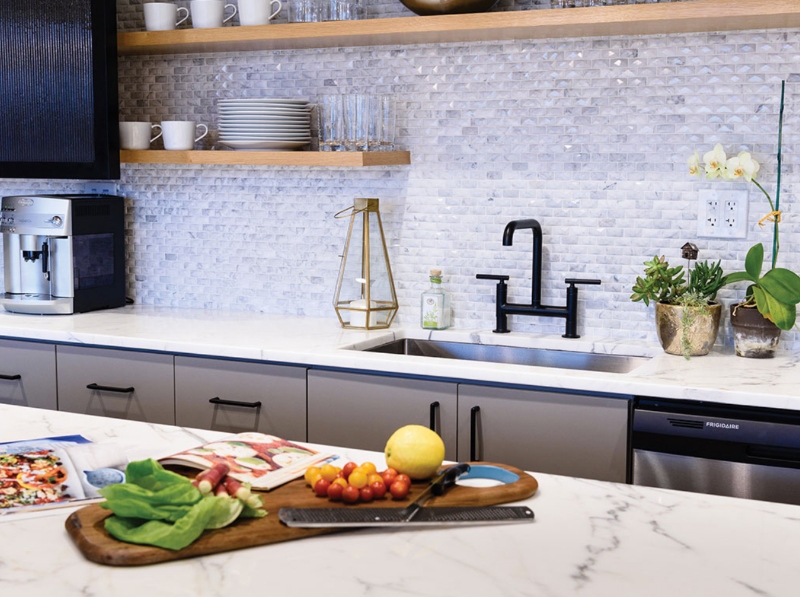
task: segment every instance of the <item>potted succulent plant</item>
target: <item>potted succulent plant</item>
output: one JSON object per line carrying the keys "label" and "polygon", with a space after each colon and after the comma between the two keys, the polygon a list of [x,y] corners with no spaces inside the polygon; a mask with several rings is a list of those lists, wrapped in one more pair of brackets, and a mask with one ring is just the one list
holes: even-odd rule
{"label": "potted succulent plant", "polygon": [[653,260],[643,263],[646,267],[644,277],[637,277],[631,297],[632,302],[642,301],[649,306],[651,300],[655,303],[657,335],[664,351],[669,354],[682,355],[686,358],[708,354],[717,337],[722,305],[714,300],[724,278],[720,263],[698,262],[690,272],[688,284],[685,279],[683,266],[670,267],[665,257],[654,256]]}
{"label": "potted succulent plant", "polygon": [[728,158],[722,146],[718,144],[713,151],[706,153],[701,164],[697,152],[688,160],[690,173],[699,176],[704,172],[707,179],[740,180],[751,182],[763,192],[772,210],[758,222],[761,227],[767,221],[772,223],[773,237],[770,269],[762,275],[764,259],[764,247],[760,242],[752,246],[746,254],[744,271],[728,274],[723,281],[723,285],[744,281],[749,283],[743,300],[731,306],[731,321],[734,333],[735,352],[739,356],[757,358],[768,358],[774,356],[782,330],[788,330],[796,325],[796,306],[800,301],[800,276],[788,269],[776,267],[779,250],[779,225],[782,215],[779,207],[780,189],[782,130],[785,82],[781,94],[777,159],[778,167],[775,202],[756,179],[760,166],[748,152],[740,152],[737,156]]}

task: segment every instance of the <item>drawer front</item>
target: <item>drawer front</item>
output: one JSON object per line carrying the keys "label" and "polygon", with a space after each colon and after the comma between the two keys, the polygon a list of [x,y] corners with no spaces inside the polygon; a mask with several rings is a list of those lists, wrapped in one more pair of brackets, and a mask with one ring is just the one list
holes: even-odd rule
{"label": "drawer front", "polygon": [[0,340],[0,403],[57,410],[56,362],[55,345],[12,340]]}
{"label": "drawer front", "polygon": [[172,355],[110,349],[67,346],[57,346],[59,410],[78,413],[165,424],[174,424],[174,367]]}
{"label": "drawer front", "polygon": [[534,390],[477,386],[458,384],[459,430],[458,451],[460,460],[478,459],[509,464],[525,470],[625,483],[626,475],[629,401],[623,397],[613,398]]}
{"label": "drawer front", "polygon": [[291,440],[306,441],[306,368],[206,358],[175,356],[176,423],[181,426],[191,427],[236,433],[248,431],[257,431],[274,435]]}
{"label": "drawer front", "polygon": [[308,442],[383,452],[387,441],[393,432],[404,425],[416,424],[434,428],[444,441],[447,459],[456,459],[456,447],[457,387],[455,383],[387,377],[368,374],[311,370],[308,375]]}

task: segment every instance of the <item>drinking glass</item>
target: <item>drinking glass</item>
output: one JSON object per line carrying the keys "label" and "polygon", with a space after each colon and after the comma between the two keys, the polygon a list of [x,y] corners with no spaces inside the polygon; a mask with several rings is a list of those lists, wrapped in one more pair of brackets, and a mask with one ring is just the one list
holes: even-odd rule
{"label": "drinking glass", "polygon": [[321,151],[338,151],[343,149],[343,98],[341,94],[323,96],[320,101],[318,106],[319,128],[319,146]]}
{"label": "drinking glass", "polygon": [[377,102],[377,106],[378,113],[376,119],[378,122],[379,138],[378,151],[393,151],[396,125],[396,102],[395,98],[389,95],[379,95]]}
{"label": "drinking glass", "polygon": [[345,94],[343,98],[344,104],[344,142],[346,150],[355,151],[368,151],[370,111],[370,101],[368,95],[361,93]]}
{"label": "drinking glass", "polygon": [[317,0],[289,0],[288,20],[290,23],[309,22],[317,22],[321,20],[320,9],[320,2]]}

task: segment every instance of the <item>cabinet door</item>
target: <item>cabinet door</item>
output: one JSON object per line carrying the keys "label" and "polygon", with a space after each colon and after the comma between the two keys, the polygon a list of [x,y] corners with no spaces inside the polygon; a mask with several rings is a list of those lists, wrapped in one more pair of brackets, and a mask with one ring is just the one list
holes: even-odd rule
{"label": "cabinet door", "polygon": [[367,374],[308,370],[308,442],[319,443],[382,452],[389,437],[398,428],[408,424],[430,425],[432,419],[436,430],[445,442],[446,459],[456,459],[456,445],[457,386],[453,383],[388,377]]}
{"label": "cabinet door", "polygon": [[624,397],[612,398],[546,391],[489,387],[458,384],[459,410],[459,460],[469,460],[474,456],[479,460],[509,464],[525,470],[625,483],[628,442],[629,400]]}
{"label": "cabinet door", "polygon": [[0,403],[49,409],[57,410],[56,365],[55,345],[12,340],[0,340]]}
{"label": "cabinet door", "polygon": [[247,431],[256,431],[276,435],[285,439],[306,441],[306,369],[302,367],[282,366],[207,358],[175,356],[176,421],[177,425],[237,433]]}
{"label": "cabinet door", "polygon": [[172,355],[112,349],[69,346],[57,346],[59,410],[71,412],[155,423],[174,424],[174,376]]}

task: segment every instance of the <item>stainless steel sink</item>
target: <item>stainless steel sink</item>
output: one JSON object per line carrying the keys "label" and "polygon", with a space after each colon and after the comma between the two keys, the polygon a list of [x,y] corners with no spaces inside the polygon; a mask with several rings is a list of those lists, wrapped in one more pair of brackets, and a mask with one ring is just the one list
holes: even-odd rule
{"label": "stainless steel sink", "polygon": [[616,373],[627,373],[648,361],[648,357],[542,349],[413,339],[401,339],[363,350],[367,352],[375,352],[391,354],[453,359],[581,370]]}

